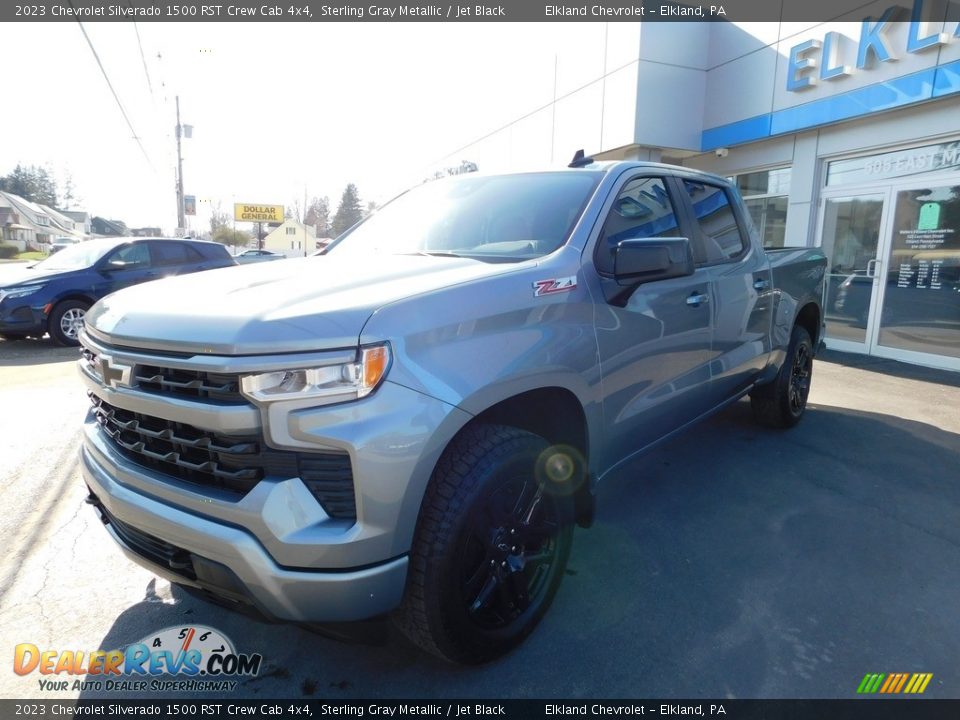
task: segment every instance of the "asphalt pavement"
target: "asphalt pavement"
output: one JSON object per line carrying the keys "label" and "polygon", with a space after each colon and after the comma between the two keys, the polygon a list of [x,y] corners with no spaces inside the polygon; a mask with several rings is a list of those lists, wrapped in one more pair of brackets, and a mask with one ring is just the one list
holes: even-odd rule
{"label": "asphalt pavement", "polygon": [[[552,609],[524,646],[500,661],[478,668],[453,667],[419,652],[395,634],[374,625],[363,642],[339,642],[300,627],[267,624],[200,601],[126,560],[83,501],[85,493],[76,462],[79,428],[87,402],[73,366],[77,351],[53,347],[48,341],[0,342],[0,533],[6,547],[0,565],[0,651],[11,659],[16,643],[32,643],[43,649],[106,650],[127,645],[169,626],[208,625],[223,631],[241,652],[263,654],[264,667],[232,693],[195,694],[199,698],[631,698],[852,698],[865,672],[933,672],[926,696],[960,698],[960,611],[960,375],[870,358],[827,352],[816,364],[809,411],[799,427],[783,433],[754,426],[745,400],[617,472],[601,486],[595,527],[577,531],[569,569]],[[184,695],[40,690],[38,673],[20,677],[6,664],[0,672],[0,698],[49,698],[149,696],[176,699]]]}

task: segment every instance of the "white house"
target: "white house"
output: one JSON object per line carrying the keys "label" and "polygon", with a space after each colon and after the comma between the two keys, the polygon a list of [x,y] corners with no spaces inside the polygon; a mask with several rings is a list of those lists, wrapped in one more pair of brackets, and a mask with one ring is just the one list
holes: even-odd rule
{"label": "white house", "polygon": [[263,241],[263,248],[275,252],[283,254],[287,257],[303,257],[315,251],[316,247],[316,238],[314,229],[295,220],[289,219],[269,233]]}

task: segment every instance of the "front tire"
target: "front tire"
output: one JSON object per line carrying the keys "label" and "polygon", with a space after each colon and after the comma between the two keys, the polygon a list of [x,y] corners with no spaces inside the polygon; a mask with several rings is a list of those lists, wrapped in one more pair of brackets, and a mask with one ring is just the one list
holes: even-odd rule
{"label": "front tire", "polygon": [[755,419],[759,424],[776,428],[787,428],[795,426],[803,417],[806,407],[812,379],[814,351],[812,341],[807,330],[800,326],[794,326],[786,358],[775,380],[770,383],[754,388],[750,394],[751,405]]}
{"label": "front tire", "polygon": [[405,599],[394,619],[397,627],[419,647],[454,663],[477,664],[497,658],[521,643],[531,633],[549,607],[562,579],[571,547],[573,503],[570,491],[581,468],[572,454],[550,446],[543,438],[519,429],[496,425],[478,425],[463,432],[442,455],[425,494],[410,559]]}
{"label": "front tire", "polygon": [[79,345],[78,333],[83,326],[84,319],[86,312],[89,308],[89,303],[77,300],[67,300],[56,305],[49,316],[48,325],[48,331],[52,339],[61,346],[75,346]]}

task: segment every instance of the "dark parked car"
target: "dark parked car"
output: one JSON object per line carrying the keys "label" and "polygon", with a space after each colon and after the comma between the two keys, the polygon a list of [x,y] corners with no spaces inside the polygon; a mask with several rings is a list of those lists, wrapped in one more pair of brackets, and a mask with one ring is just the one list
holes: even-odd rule
{"label": "dark parked car", "polygon": [[13,274],[0,276],[0,338],[13,339],[42,335],[46,331],[60,345],[78,345],[77,336],[87,310],[97,300],[119,289],[158,278],[233,265],[234,261],[223,245],[206,241],[151,238],[110,238],[84,242],[65,248],[49,258],[30,266],[11,268]]}
{"label": "dark parked car", "polygon": [[241,264],[265,261],[286,259],[284,255],[269,250],[257,249],[251,249],[235,257],[236,261]]}

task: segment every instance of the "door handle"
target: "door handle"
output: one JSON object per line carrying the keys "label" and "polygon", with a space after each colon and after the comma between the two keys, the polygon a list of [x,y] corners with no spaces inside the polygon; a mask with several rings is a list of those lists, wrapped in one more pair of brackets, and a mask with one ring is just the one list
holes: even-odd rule
{"label": "door handle", "polygon": [[865,274],[867,277],[874,278],[879,277],[876,271],[880,261],[876,258],[871,258],[867,263]]}
{"label": "door handle", "polygon": [[692,307],[698,307],[702,304],[709,302],[709,295],[702,293],[697,293],[695,292],[686,298],[686,304]]}
{"label": "door handle", "polygon": [[764,290],[769,288],[770,284],[769,280],[762,278],[756,278],[753,283],[753,288],[757,290]]}

